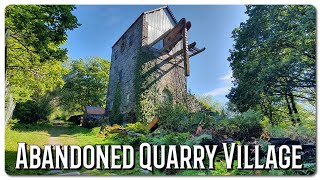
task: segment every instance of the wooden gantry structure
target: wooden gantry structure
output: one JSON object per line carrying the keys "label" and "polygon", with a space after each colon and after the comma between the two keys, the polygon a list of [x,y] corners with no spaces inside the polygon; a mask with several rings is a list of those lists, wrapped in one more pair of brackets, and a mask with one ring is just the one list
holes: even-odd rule
{"label": "wooden gantry structure", "polygon": [[186,76],[190,76],[190,67],[189,58],[198,54],[204,51],[205,47],[201,49],[197,48],[196,46],[196,42],[194,42],[190,44],[188,44],[188,31],[191,27],[191,22],[186,20],[185,18],[182,18],[176,25],[174,28],[168,31],[162,35],[156,40],[148,46],[151,47],[155,44],[161,40],[163,40],[163,47],[160,51],[161,55],[167,54],[182,40],[183,44],[183,48],[180,50],[171,55],[166,59],[167,61],[172,59],[180,55],[182,55],[184,62],[185,74]]}

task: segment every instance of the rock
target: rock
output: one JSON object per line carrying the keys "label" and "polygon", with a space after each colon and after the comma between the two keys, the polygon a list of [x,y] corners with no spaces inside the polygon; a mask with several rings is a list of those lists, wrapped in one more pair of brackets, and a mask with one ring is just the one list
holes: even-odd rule
{"label": "rock", "polygon": [[63,170],[51,170],[47,173],[46,174],[46,175],[50,175],[59,174],[63,173]]}
{"label": "rock", "polygon": [[127,131],[127,134],[130,135],[137,136],[141,136],[142,134],[134,132],[135,131]]}
{"label": "rock", "polygon": [[146,175],[150,174],[151,172],[149,170],[141,169],[143,168],[140,169],[143,174]]}
{"label": "rock", "polygon": [[62,174],[58,174],[58,175],[63,176],[77,176],[81,175],[81,173],[77,171],[73,172],[71,172]]}

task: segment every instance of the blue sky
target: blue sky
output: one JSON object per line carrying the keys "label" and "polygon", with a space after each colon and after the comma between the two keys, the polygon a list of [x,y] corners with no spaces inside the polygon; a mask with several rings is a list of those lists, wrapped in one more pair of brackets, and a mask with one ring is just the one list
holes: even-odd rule
{"label": "blue sky", "polygon": [[[224,103],[228,101],[225,97],[232,85],[231,80],[231,69],[227,60],[229,56],[229,51],[232,47],[234,41],[231,37],[231,33],[234,28],[239,27],[240,23],[244,21],[248,18],[245,13],[245,6],[236,5],[169,5],[169,7],[178,21],[183,17],[192,22],[192,26],[188,33],[189,38],[189,42],[196,41],[199,48],[206,47],[204,52],[191,58],[190,63],[191,75],[187,78],[189,90],[197,95],[212,95],[214,99]],[[71,59],[85,58],[91,56],[98,56],[110,60],[111,58],[111,47],[118,39],[137,18],[142,12],[154,9],[163,5],[82,5],[72,12],[83,26],[68,32],[68,38],[67,42],[63,47],[68,48],[68,54]]]}

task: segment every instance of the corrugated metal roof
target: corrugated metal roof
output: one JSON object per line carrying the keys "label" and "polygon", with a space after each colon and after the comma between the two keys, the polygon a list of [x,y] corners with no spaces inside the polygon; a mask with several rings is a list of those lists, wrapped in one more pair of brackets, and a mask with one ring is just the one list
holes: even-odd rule
{"label": "corrugated metal roof", "polygon": [[105,108],[98,107],[94,106],[86,106],[85,109],[86,109],[86,113],[89,114],[102,115],[106,113],[106,112]]}
{"label": "corrugated metal roof", "polygon": [[163,9],[167,9],[173,20],[174,20],[175,24],[177,24],[177,21],[169,7],[170,6],[165,6],[158,8],[148,11],[143,12],[130,26],[120,37],[114,44],[112,47],[113,48],[118,42],[127,31],[138,21],[140,17],[146,14],[150,13]]}

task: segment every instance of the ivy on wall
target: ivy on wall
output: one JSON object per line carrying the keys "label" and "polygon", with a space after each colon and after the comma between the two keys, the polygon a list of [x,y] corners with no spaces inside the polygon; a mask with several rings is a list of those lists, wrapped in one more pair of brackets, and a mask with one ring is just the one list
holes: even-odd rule
{"label": "ivy on wall", "polygon": [[[152,52],[140,49],[137,56],[137,61],[135,73],[135,88],[136,108],[136,112],[137,120],[142,122],[147,123],[151,121],[155,115],[159,115],[159,108],[164,104],[160,100],[160,93],[158,92],[158,88],[159,82],[163,76],[163,72],[159,68],[159,60]],[[196,99],[192,99],[185,97],[181,100],[177,100],[177,92],[174,91],[179,87],[173,87],[174,85],[170,83],[166,83],[162,89],[168,94],[168,100],[170,101],[165,103],[168,104],[186,106],[192,112],[198,111],[200,108],[198,104]],[[189,107],[191,103],[194,107]]]}
{"label": "ivy on wall", "polygon": [[144,51],[142,48],[138,53],[137,57],[137,61],[135,75],[135,80],[134,84],[135,84],[136,101],[137,117],[138,121],[145,123],[149,123],[156,114],[157,108],[157,102],[159,94],[157,92],[156,82],[158,77],[157,74],[157,69],[158,69],[156,65],[157,59],[152,53]]}
{"label": "ivy on wall", "polygon": [[117,84],[116,88],[115,95],[113,103],[112,111],[110,112],[109,121],[112,124],[122,124],[123,121],[121,116],[120,109],[121,101],[122,97],[121,96],[122,92],[121,88],[119,84]]}

